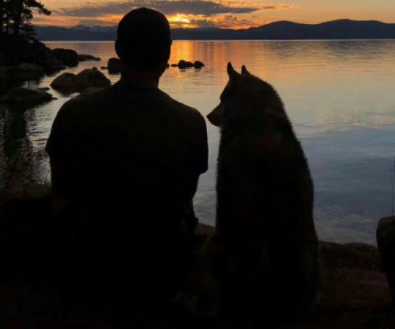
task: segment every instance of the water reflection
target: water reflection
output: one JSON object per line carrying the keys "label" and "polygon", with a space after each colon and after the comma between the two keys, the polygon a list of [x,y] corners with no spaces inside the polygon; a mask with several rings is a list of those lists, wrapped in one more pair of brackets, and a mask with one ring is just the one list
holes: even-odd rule
{"label": "water reflection", "polygon": [[27,126],[27,122],[24,113],[17,110],[13,111],[8,109],[1,110],[3,123],[1,127],[2,153],[2,170],[0,171],[1,177],[1,186],[2,188],[7,186],[14,187],[19,185],[26,181],[28,181],[32,175],[32,167],[34,154],[31,143],[28,137]]}

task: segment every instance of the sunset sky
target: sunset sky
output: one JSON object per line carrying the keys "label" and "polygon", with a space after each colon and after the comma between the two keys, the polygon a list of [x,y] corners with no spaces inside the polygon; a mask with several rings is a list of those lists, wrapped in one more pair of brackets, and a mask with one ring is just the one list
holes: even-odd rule
{"label": "sunset sky", "polygon": [[304,23],[318,23],[331,20],[346,18],[357,20],[379,20],[385,22],[394,22],[395,0],[283,0],[267,2],[260,0],[230,0],[226,1],[208,0],[61,0],[41,0],[54,13],[48,17],[37,15],[33,23],[41,25],[71,26],[80,25],[98,25],[107,26],[116,25],[122,16],[132,8],[144,6],[157,9],[165,14],[171,23],[172,27],[182,27],[186,28],[203,27],[238,28],[245,28],[262,25],[279,20],[286,20]]}

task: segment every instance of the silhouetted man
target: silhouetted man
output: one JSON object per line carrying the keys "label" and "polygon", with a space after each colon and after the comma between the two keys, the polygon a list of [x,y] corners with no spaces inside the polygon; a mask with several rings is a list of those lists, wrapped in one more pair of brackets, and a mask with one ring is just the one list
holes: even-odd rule
{"label": "silhouetted man", "polygon": [[197,222],[193,213],[192,200],[196,191],[199,175],[207,170],[208,149],[206,125],[201,113],[172,99],[158,88],[160,78],[166,69],[172,42],[169,24],[165,16],[154,10],[140,8],[130,12],[119,22],[118,35],[115,47],[123,67],[120,81],[114,85],[92,94],[79,96],[67,102],[60,110],[54,122],[46,149],[50,157],[52,176],[52,190],[55,208],[64,226],[71,231],[73,238],[79,242],[88,238],[90,247],[99,255],[109,253],[108,262],[117,252],[121,263],[127,261],[128,275],[132,273],[139,286],[132,288],[139,290],[168,288],[178,281],[189,256],[192,236]]}

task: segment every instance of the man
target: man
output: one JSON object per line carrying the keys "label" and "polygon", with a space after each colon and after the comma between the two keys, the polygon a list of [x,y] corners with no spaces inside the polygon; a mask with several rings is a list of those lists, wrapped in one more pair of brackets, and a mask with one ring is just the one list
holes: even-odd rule
{"label": "man", "polygon": [[113,259],[115,253],[123,253],[120,262],[126,261],[136,279],[146,281],[133,289],[161,289],[160,285],[170,287],[176,285],[190,255],[192,237],[197,222],[193,214],[192,199],[196,191],[199,176],[207,170],[208,146],[205,120],[199,112],[174,100],[159,89],[159,81],[166,68],[170,55],[172,41],[169,23],[163,14],[150,9],[141,8],[130,11],[119,23],[115,48],[123,67],[120,81],[114,85],[92,94],[82,95],[67,102],[60,110],[54,122],[46,149],[50,157],[52,176],[52,191],[55,210],[64,226],[69,227],[76,241],[89,240],[89,246],[99,257],[105,253],[110,255],[106,260]]}

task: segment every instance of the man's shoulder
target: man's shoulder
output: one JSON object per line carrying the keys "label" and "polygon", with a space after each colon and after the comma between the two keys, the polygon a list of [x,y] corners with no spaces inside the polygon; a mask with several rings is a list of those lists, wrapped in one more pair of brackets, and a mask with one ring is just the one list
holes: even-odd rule
{"label": "man's shoulder", "polygon": [[178,114],[178,115],[183,116],[186,120],[190,120],[195,123],[200,123],[204,122],[204,119],[202,115],[198,110],[194,108],[184,104],[170,97],[169,95],[165,94],[164,102],[166,103],[166,107],[172,110]]}
{"label": "man's shoulder", "polygon": [[106,101],[111,99],[111,93],[112,95],[111,87],[104,88],[90,88],[86,90],[79,95],[65,102],[59,111],[59,115],[66,116],[79,116],[84,115],[92,111],[98,112],[102,108],[108,107],[109,103]]}

